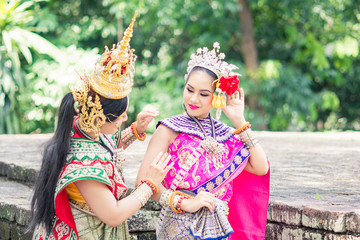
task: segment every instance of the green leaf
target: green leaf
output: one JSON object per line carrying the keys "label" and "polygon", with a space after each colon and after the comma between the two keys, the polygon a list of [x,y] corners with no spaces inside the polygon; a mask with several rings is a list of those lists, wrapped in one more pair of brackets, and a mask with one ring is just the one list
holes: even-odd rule
{"label": "green leaf", "polygon": [[340,105],[340,103],[339,99],[335,93],[331,91],[324,91],[322,95],[322,101],[321,108],[324,110],[330,110],[334,111],[338,109]]}
{"label": "green leaf", "polygon": [[39,35],[30,31],[18,28],[16,28],[11,31],[11,37],[15,40],[20,44],[23,44],[32,48],[38,52],[42,54],[46,54],[58,61],[61,61],[64,57],[57,47]]}
{"label": "green leaf", "polygon": [[[20,3],[20,1],[18,0],[9,0],[11,1],[6,4],[5,2],[6,7],[5,8],[8,13],[9,13],[15,9]],[[4,0],[6,1],[8,0]]]}
{"label": "green leaf", "polygon": [[[23,3],[15,9],[15,12],[20,13],[24,12],[26,9],[32,6],[33,6],[34,2],[33,4],[33,1],[28,1]],[[16,1],[19,3],[20,3],[20,1]]]}
{"label": "green leaf", "polygon": [[28,64],[32,64],[32,56],[30,51],[28,47],[22,44],[21,44],[18,46],[22,54],[26,60]]}
{"label": "green leaf", "polygon": [[5,46],[7,52],[9,52],[9,53],[13,51],[12,47],[12,43],[10,34],[5,30],[2,31],[2,36],[3,42]]}

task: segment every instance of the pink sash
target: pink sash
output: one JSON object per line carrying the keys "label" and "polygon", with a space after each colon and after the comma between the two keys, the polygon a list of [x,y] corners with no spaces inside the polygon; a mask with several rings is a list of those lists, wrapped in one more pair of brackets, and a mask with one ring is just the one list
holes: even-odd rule
{"label": "pink sash", "polygon": [[263,176],[254,175],[244,170],[233,182],[233,195],[228,205],[230,210],[228,218],[231,225],[234,231],[234,233],[230,235],[230,240],[264,240],[265,236],[267,219],[267,212],[269,199],[270,169],[269,169],[268,173]]}

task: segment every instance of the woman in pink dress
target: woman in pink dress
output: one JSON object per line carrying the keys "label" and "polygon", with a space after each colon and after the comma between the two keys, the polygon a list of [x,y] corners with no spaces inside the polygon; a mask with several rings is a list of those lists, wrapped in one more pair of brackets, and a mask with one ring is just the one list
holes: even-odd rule
{"label": "woman in pink dress", "polygon": [[[206,47],[198,49],[196,54],[192,55],[188,64],[183,97],[184,113],[160,121],[148,147],[145,157],[138,174],[138,184],[143,177],[153,158],[160,152],[168,152],[171,156],[170,164],[174,164],[159,188],[159,192],[151,197],[160,203],[162,207],[157,230],[157,239],[264,239],[266,227],[266,219],[269,194],[269,165],[263,149],[251,131],[251,124],[244,119],[244,90],[238,88],[239,80],[237,74],[233,70],[238,68],[224,61],[225,54],[221,53],[217,55],[220,47],[216,41],[213,50],[209,51]],[[229,118],[234,127],[229,126],[219,121],[221,110]],[[212,107],[217,108],[216,119],[211,117],[210,112]]]}

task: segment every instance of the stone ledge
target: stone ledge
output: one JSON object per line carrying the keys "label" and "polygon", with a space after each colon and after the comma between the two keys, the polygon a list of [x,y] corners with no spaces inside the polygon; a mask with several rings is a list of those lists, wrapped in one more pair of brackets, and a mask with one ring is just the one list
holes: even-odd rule
{"label": "stone ledge", "polygon": [[28,168],[10,163],[0,162],[0,177],[6,177],[7,179],[22,183],[28,185],[32,185],[34,184],[38,174],[38,171],[34,169]]}
{"label": "stone ledge", "polygon": [[360,233],[360,208],[358,211],[350,212],[345,215],[346,223],[345,222],[346,228],[346,230],[352,232]]}
{"label": "stone ledge", "polygon": [[330,232],[343,234],[347,233],[355,235],[360,235],[359,227],[360,221],[360,209],[343,204],[344,205],[333,205],[325,204],[319,200],[316,201],[296,200],[291,201],[287,200],[280,200],[272,197],[270,200],[267,218],[269,222],[281,224],[285,224],[291,227],[306,228],[310,228],[316,230],[321,230]]}
{"label": "stone ledge", "polygon": [[301,224],[301,213],[302,215],[301,209],[300,209],[296,207],[287,205],[283,203],[270,202],[269,204],[267,217],[268,221],[270,221],[282,223],[289,225],[300,226]]}
{"label": "stone ledge", "polygon": [[4,219],[0,219],[0,239],[5,240],[9,239],[24,240],[28,240],[32,239],[32,234],[30,233],[25,233],[25,227],[23,226],[18,225],[15,223],[8,222],[3,220]]}
{"label": "stone ledge", "polygon": [[332,232],[328,232],[319,230],[315,230],[310,228],[298,228],[291,226],[280,224],[268,222],[267,227],[265,239],[268,240],[279,240],[290,239],[323,240],[360,240],[360,235],[356,234],[349,233],[341,234],[337,234]]}
{"label": "stone ledge", "polygon": [[308,227],[316,229],[322,229],[330,231],[337,233],[345,233],[346,231],[345,222],[345,218],[346,212],[336,211],[335,212],[321,209],[317,209],[306,207],[304,207],[302,211],[302,225],[306,227]]}

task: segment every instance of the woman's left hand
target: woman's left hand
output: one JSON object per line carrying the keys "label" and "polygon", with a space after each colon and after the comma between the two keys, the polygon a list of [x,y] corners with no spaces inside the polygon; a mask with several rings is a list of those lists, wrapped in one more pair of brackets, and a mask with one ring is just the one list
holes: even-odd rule
{"label": "woman's left hand", "polygon": [[245,120],[244,113],[245,105],[243,88],[240,88],[240,90],[229,96],[227,96],[227,103],[225,107],[223,109],[224,114],[236,125],[235,122],[239,122],[240,125],[246,122]]}
{"label": "woman's left hand", "polygon": [[139,134],[141,134],[145,132],[148,126],[153,119],[153,118],[158,116],[159,114],[159,112],[155,110],[145,110],[147,111],[143,111],[138,114],[137,117],[136,129]]}

